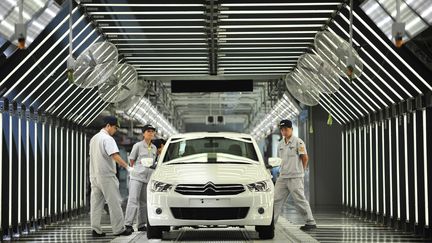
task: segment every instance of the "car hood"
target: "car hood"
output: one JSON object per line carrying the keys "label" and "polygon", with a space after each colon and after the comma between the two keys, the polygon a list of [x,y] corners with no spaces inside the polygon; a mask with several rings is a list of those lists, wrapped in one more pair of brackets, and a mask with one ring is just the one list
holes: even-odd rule
{"label": "car hood", "polygon": [[152,176],[152,180],[162,181],[163,182],[173,184],[204,184],[211,181],[215,184],[247,184],[264,180],[271,179],[271,176],[262,164],[245,164],[215,163],[211,163],[207,164],[203,163],[192,163],[188,164],[177,164],[163,165],[158,168]]}

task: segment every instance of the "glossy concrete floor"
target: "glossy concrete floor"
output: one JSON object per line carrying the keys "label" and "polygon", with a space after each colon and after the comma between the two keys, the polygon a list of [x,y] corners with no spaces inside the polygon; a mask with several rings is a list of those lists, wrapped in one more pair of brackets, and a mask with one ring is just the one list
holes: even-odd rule
{"label": "glossy concrete floor", "polygon": [[237,228],[199,229],[184,228],[165,233],[162,240],[147,240],[145,232],[134,232],[131,236],[119,237],[114,237],[111,233],[111,228],[109,224],[109,215],[103,215],[103,230],[108,234],[103,238],[92,238],[89,223],[89,215],[82,215],[74,219],[53,225],[48,226],[44,229],[14,239],[14,241],[37,242],[41,241],[46,242],[114,242],[120,243],[133,242],[247,242],[254,242],[258,243],[263,242],[281,243],[292,242],[431,242],[414,235],[398,231],[369,222],[355,218],[346,216],[344,213],[335,211],[317,211],[314,215],[318,224],[318,229],[307,233],[303,232],[298,229],[303,223],[300,215],[288,205],[284,210],[283,215],[276,226],[276,235],[274,239],[264,241],[259,239],[257,234],[252,227],[248,227],[241,229]]}

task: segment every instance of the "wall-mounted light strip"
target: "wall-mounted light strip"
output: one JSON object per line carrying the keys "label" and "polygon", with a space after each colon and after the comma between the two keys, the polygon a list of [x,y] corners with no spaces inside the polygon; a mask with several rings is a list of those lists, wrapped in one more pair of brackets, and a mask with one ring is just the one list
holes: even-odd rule
{"label": "wall-mounted light strip", "polygon": [[306,22],[315,21],[317,22],[322,21],[326,21],[329,19],[327,18],[312,17],[310,18],[296,18],[292,17],[294,18],[221,18],[217,21],[222,22],[288,22],[297,21]]}
{"label": "wall-mounted light strip", "polygon": [[[261,48],[267,48],[263,46],[287,45],[302,45],[307,47],[313,44],[313,42],[219,42],[218,45],[221,46],[262,46]],[[189,43],[184,43],[187,44]],[[130,45],[132,44],[127,44]]]}
{"label": "wall-mounted light strip", "polygon": [[324,25],[322,24],[283,24],[267,25],[262,24],[258,25],[219,25],[219,29],[247,29],[268,28],[320,28]]}
{"label": "wall-mounted light strip", "polygon": [[105,33],[106,35],[111,36],[116,36],[114,37],[126,35],[129,36],[142,36],[140,35],[149,36],[164,36],[169,35],[167,36],[184,35],[200,35],[204,36],[205,34],[205,32],[204,31],[200,32],[109,32]]}
{"label": "wall-mounted light strip", "polygon": [[[9,138],[9,163],[9,201],[8,205],[11,209],[13,208],[12,199],[13,195],[12,191],[13,177],[12,170],[13,172],[13,165],[15,164],[13,161],[12,153],[13,151],[13,137],[12,133],[13,133],[12,119],[12,115],[9,113]],[[9,212],[9,225],[12,225],[12,214],[13,213]]]}
{"label": "wall-mounted light strip", "polygon": [[[2,183],[2,187],[0,190],[0,201],[3,205],[3,196],[2,198],[3,192],[3,188],[4,186],[2,174],[3,172],[3,153],[1,157],[0,155],[0,183]],[[3,113],[0,112],[0,151],[3,151]],[[0,205],[0,225],[3,225],[2,216],[3,218],[2,212],[2,208]]]}
{"label": "wall-mounted light strip", "polygon": [[426,109],[422,109],[422,116],[423,120],[422,124],[423,136],[423,167],[424,177],[423,175],[424,181],[424,194],[425,202],[424,200],[425,216],[425,226],[429,226],[429,204],[428,181],[428,156],[427,131],[427,113]]}
{"label": "wall-mounted light strip", "polygon": [[374,208],[373,181],[373,140],[373,125],[371,122],[369,125],[369,156],[370,154],[369,163],[370,161],[369,167],[370,171],[369,175],[370,183],[370,212],[372,213],[374,212]]}
{"label": "wall-mounted light strip", "polygon": [[345,176],[346,174],[345,182],[345,186],[346,206],[349,206],[349,174],[349,164],[350,150],[349,146],[350,142],[350,137],[349,130],[347,130],[345,131],[346,135],[345,148],[346,149],[345,166]]}
{"label": "wall-mounted light strip", "polygon": [[84,198],[83,191],[83,182],[85,177],[83,173],[84,173],[83,166],[84,157],[88,156],[84,153],[83,144],[83,135],[81,131],[78,132],[79,140],[78,144],[79,148],[79,165],[80,163],[79,170],[79,208],[83,207],[84,203],[83,204]]}
{"label": "wall-mounted light strip", "polygon": [[64,156],[64,133],[64,128],[62,125],[60,128],[60,213],[63,213],[65,209],[64,206],[64,200],[63,202],[64,194],[64,181],[65,177],[63,172]]}
{"label": "wall-mounted light strip", "polygon": [[413,115],[413,119],[412,123],[413,127],[413,146],[414,154],[413,152],[414,160],[414,195],[415,217],[415,223],[417,224],[419,223],[418,206],[418,189],[417,162],[418,164],[417,157],[417,121],[416,112],[413,112],[412,115]]}
{"label": "wall-mounted light strip", "polygon": [[354,131],[350,130],[350,150],[349,148],[350,154],[349,166],[350,168],[350,206],[352,209],[354,205],[353,200],[353,190],[354,192],[353,183],[353,132]]}
{"label": "wall-mounted light strip", "polygon": [[[52,181],[52,176],[53,178],[52,171],[52,154],[50,153],[48,153],[48,196],[48,209],[47,216],[51,216],[52,214],[52,199],[51,201],[52,195],[51,191]],[[52,126],[51,122],[49,122],[48,133],[48,149],[52,149]]]}
{"label": "wall-mounted light strip", "polygon": [[42,219],[45,218],[45,179],[46,181],[45,172],[45,145],[46,147],[45,141],[46,143],[45,134],[45,128],[46,124],[44,121],[41,125],[41,146],[40,144],[41,150],[41,160],[42,168],[41,185],[42,193],[41,212],[41,217]]}
{"label": "wall-mounted light strip", "polygon": [[367,177],[367,127],[365,124],[363,127],[363,143],[364,149],[363,147],[364,157],[364,183],[365,183],[364,187],[365,209],[366,213],[368,210],[368,196]]}
{"label": "wall-mounted light strip", "polygon": [[355,127],[353,130],[354,135],[353,139],[354,149],[354,154],[353,152],[354,158],[354,199],[355,201],[354,205],[357,210],[358,208],[358,202],[357,193],[358,195],[357,187],[358,183],[357,182],[357,143],[357,130]]}
{"label": "wall-mounted light strip", "polygon": [[54,183],[54,215],[57,215],[58,211],[58,194],[59,196],[58,187],[58,149],[59,145],[58,140],[58,126],[59,125],[55,124],[54,131],[54,137],[55,135],[54,142],[55,146],[54,153],[55,157],[54,162],[54,172],[55,176]]}
{"label": "wall-mounted light strip", "polygon": [[387,214],[386,201],[387,194],[386,196],[386,183],[385,162],[386,164],[385,155],[385,129],[386,123],[384,119],[381,123],[381,140],[382,152],[381,150],[382,156],[382,186],[383,204],[383,216],[386,216]]}
{"label": "wall-mounted light strip", "polygon": [[[222,64],[241,63],[241,65],[245,65],[245,63],[249,63],[247,64],[250,65],[254,64],[258,65],[266,63],[269,63],[282,65],[287,64],[292,65],[297,63],[297,61],[294,57],[294,59],[288,60],[246,60],[248,59],[240,60],[220,60],[219,59],[218,64],[224,65]],[[251,63],[253,64],[248,64]]]}
{"label": "wall-mounted light strip", "polygon": [[[83,142],[84,151],[83,156],[83,160],[84,172],[82,180],[83,181],[83,185],[84,187],[85,185],[84,181],[85,179],[87,174],[87,170],[85,165],[84,167],[84,162],[86,158],[87,154],[87,145],[86,147],[87,141],[86,143],[87,139],[87,135],[88,134],[84,133],[84,138],[82,144]],[[84,200],[83,205],[86,206],[87,206],[86,199],[87,201],[86,197],[87,197],[85,193],[83,193],[84,196]],[[83,191],[85,189],[83,186]]]}
{"label": "wall-mounted light strip", "polygon": [[[145,43],[115,43],[116,46],[121,46],[119,47],[127,46],[131,46],[135,47],[142,46],[205,46],[209,45],[207,43],[203,41],[204,42],[195,42],[183,43],[173,42],[157,43],[153,43],[149,42]],[[155,50],[152,48],[147,48],[144,50]],[[134,50],[134,48],[128,48],[130,49],[125,49],[128,50]],[[165,50],[165,48],[160,48],[160,50]]]}
{"label": "wall-mounted light strip", "polygon": [[[380,41],[387,49],[389,51],[408,69],[429,89],[432,90],[432,86],[421,76],[402,58],[396,53],[392,47],[391,47],[381,38],[379,36],[370,26],[366,24],[366,22],[361,19],[359,15],[354,11],[354,16]],[[392,66],[395,70],[397,72],[419,93],[421,93],[419,89],[401,72],[399,68],[396,68],[393,64],[393,62],[389,61],[387,57],[384,55],[381,56],[386,60],[388,64]],[[345,16],[341,15],[345,20]],[[369,42],[367,38],[363,38],[365,39]],[[360,33],[357,29],[356,32]],[[349,9],[348,5],[346,9]]]}
{"label": "wall-mounted light strip", "polygon": [[139,3],[141,4],[135,3],[83,3],[82,5],[86,7],[161,7],[165,8],[170,7],[205,7],[205,5],[203,4],[187,4],[189,3],[183,4],[185,3],[179,4],[147,4]]}
{"label": "wall-mounted light strip", "polygon": [[399,147],[399,117],[396,117],[395,120],[395,124],[396,130],[395,135],[396,133],[396,176],[397,176],[396,180],[397,186],[396,184],[397,191],[396,189],[397,195],[397,218],[399,221],[401,216],[400,201],[400,189],[401,191],[400,182],[400,168],[399,164],[400,160]]}
{"label": "wall-mounted light strip", "polygon": [[341,134],[342,148],[341,153],[342,151],[342,160],[341,158],[342,166],[342,176],[341,174],[342,180],[342,205],[346,205],[345,202],[345,152],[346,154],[345,147],[345,134],[343,131]]}
{"label": "wall-mounted light strip", "polygon": [[[48,34],[36,47],[32,48],[32,51],[26,55],[26,56],[10,73],[0,82],[0,86],[2,86],[19,68],[27,62],[28,59],[32,57],[34,53],[39,50],[50,37],[55,33],[56,33],[59,28],[69,19],[69,15],[68,15]],[[72,12],[73,15],[77,10],[79,8],[74,8]]]}
{"label": "wall-mounted light strip", "polygon": [[260,34],[265,35],[284,34],[315,34],[319,31],[220,31],[219,30],[218,35],[262,35]]}
{"label": "wall-mounted light strip", "polygon": [[203,15],[206,13],[203,11],[98,11],[94,12],[88,12],[89,15],[147,15],[145,16],[152,15],[167,15],[171,16],[178,15]]}
{"label": "wall-mounted light strip", "polygon": [[18,183],[18,224],[22,223],[24,222],[21,222],[22,217],[21,216],[21,208],[22,202],[21,198],[22,192],[21,194],[22,188],[22,184],[21,186],[22,180],[22,175],[21,177],[22,171],[22,145],[22,122],[21,115],[19,115],[18,120],[18,134],[17,138],[18,148],[18,177],[17,175]]}
{"label": "wall-mounted light strip", "polygon": [[223,10],[219,12],[221,15],[240,14],[310,14],[325,13],[330,14],[334,12],[334,10],[325,10],[311,9],[309,10]]}
{"label": "wall-mounted light strip", "polygon": [[34,205],[34,220],[38,219],[37,212],[38,212],[37,208],[38,210],[37,204],[38,206],[38,178],[39,180],[38,173],[38,161],[39,163],[38,156],[38,123],[36,118],[33,120],[34,124],[34,152],[34,196],[35,200]]}
{"label": "wall-mounted light strip", "polygon": [[205,22],[205,20],[203,17],[202,19],[200,18],[174,19],[144,19],[134,18],[132,19],[95,19],[93,20],[97,23],[102,22],[174,22],[178,23],[183,22]]}
{"label": "wall-mounted light strip", "polygon": [[129,60],[154,60],[154,62],[161,62],[158,60],[162,60],[171,59],[175,61],[177,59],[183,59],[192,60],[196,59],[203,60],[208,60],[208,57],[196,57],[190,56],[190,57],[172,56],[168,57],[164,56],[156,57],[147,57],[143,56],[141,57],[125,56],[127,57],[123,57],[128,60],[126,61],[129,63],[128,59]]}
{"label": "wall-mounted light strip", "polygon": [[408,123],[407,118],[408,118],[406,113],[403,116],[404,136],[404,148],[405,172],[405,199],[406,217],[407,223],[410,219],[409,204],[409,187],[408,168],[408,140],[407,135],[408,137],[407,128],[408,130],[407,123]]}
{"label": "wall-mounted light strip", "polygon": [[65,177],[64,177],[66,181],[65,186],[66,191],[65,196],[65,206],[64,211],[67,212],[70,210],[69,191],[69,182],[70,178],[69,171],[69,148],[69,128],[67,128],[65,129],[66,133],[66,140],[65,138],[66,146],[66,153],[65,162],[66,168]]}
{"label": "wall-mounted light strip", "polygon": [[393,142],[392,133],[392,118],[388,119],[388,123],[389,137],[388,136],[389,149],[388,153],[389,159],[389,176],[390,174],[389,180],[389,184],[390,184],[389,188],[390,192],[389,191],[390,209],[390,216],[392,219],[394,215],[393,210],[393,167],[393,163],[392,146]]}
{"label": "wall-mounted light strip", "polygon": [[79,194],[80,186],[79,188],[80,179],[79,168],[80,162],[81,156],[80,158],[79,139],[79,131],[76,130],[74,131],[75,135],[75,154],[75,178],[75,199],[74,203],[75,207],[74,209],[78,209],[79,207]]}
{"label": "wall-mounted light strip", "polygon": [[25,222],[29,222],[30,218],[30,170],[29,168],[30,164],[29,159],[30,161],[30,143],[29,139],[30,135],[29,130],[30,123],[28,118],[26,119],[25,120],[25,143],[26,163],[26,190],[25,188],[26,194],[26,215]]}
{"label": "wall-mounted light strip", "polygon": [[205,29],[205,26],[192,26],[186,25],[180,26],[172,25],[166,26],[168,25],[152,26],[134,26],[128,25],[124,26],[120,25],[114,25],[110,26],[101,26],[98,28],[103,29],[178,29],[176,30],[183,29]]}
{"label": "wall-mounted light strip", "polygon": [[337,6],[341,4],[340,2],[325,2],[327,3],[321,2],[301,2],[297,3],[228,3],[220,4],[221,7],[281,7],[292,6],[290,7],[299,6]]}
{"label": "wall-mounted light strip", "polygon": [[363,180],[362,173],[362,162],[363,164],[362,155],[362,147],[363,149],[362,142],[362,127],[358,127],[358,154],[359,158],[358,161],[359,167],[358,165],[359,171],[359,187],[360,185],[359,192],[359,198],[360,200],[359,209],[363,210],[364,209],[363,204],[363,183],[362,178]]}
{"label": "wall-mounted light strip", "polygon": [[379,203],[379,162],[379,139],[378,141],[379,135],[379,123],[377,122],[375,122],[375,162],[374,160],[375,168],[375,181],[376,181],[375,185],[376,203],[376,213],[378,214],[380,210]]}

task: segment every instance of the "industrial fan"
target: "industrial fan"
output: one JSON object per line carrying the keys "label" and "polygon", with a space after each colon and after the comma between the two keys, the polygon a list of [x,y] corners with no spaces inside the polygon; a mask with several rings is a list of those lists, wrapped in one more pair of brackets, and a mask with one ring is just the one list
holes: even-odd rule
{"label": "industrial fan", "polygon": [[136,90],[137,84],[137,73],[134,67],[128,64],[118,64],[111,76],[104,82],[99,84],[98,89],[99,95],[104,101],[112,103],[116,103],[124,100],[134,94]]}
{"label": "industrial fan", "polygon": [[318,88],[318,91],[324,93],[328,94],[332,94],[336,92],[339,88],[340,84],[339,78],[337,74],[331,66],[326,62],[321,59],[318,55],[312,54],[307,53],[300,56],[297,66],[301,72],[305,72],[305,76],[306,75],[310,77],[312,82],[316,84]]}
{"label": "industrial fan", "polygon": [[103,82],[109,78],[114,71],[118,61],[118,53],[117,49],[114,44],[107,42],[98,42],[91,45],[88,50],[80,54],[75,63],[75,70],[73,74],[73,80],[74,84],[82,88],[92,88]]}
{"label": "industrial fan", "polygon": [[359,56],[356,50],[346,41],[337,35],[328,31],[321,31],[316,34],[314,41],[315,48],[317,52],[320,57],[334,68],[339,74],[347,77],[351,80],[357,78],[361,75],[363,69],[363,65]]}
{"label": "industrial fan", "polygon": [[319,92],[309,77],[301,73],[297,70],[293,71],[286,75],[285,82],[286,86],[289,91],[297,100],[306,105],[310,106],[314,106],[318,104],[320,99],[320,95]]}

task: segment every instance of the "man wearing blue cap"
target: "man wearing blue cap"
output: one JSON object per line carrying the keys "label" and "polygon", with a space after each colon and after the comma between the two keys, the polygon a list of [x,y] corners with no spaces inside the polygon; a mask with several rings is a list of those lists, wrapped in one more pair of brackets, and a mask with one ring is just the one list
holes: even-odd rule
{"label": "man wearing blue cap", "polygon": [[282,120],[279,125],[283,138],[278,145],[277,152],[277,156],[283,160],[280,167],[280,175],[276,182],[275,187],[274,214],[274,223],[276,223],[281,212],[284,204],[290,193],[291,194],[297,209],[306,218],[306,224],[299,229],[304,230],[316,229],[316,223],[313,217],[309,203],[306,198],[304,192],[304,171],[307,167],[308,163],[308,157],[305,144],[300,138],[293,136],[292,131],[293,133],[292,122],[289,120]]}
{"label": "man wearing blue cap", "polygon": [[154,126],[147,124],[142,128],[143,136],[143,140],[135,144],[134,145],[129,156],[132,165],[135,169],[130,175],[129,194],[126,212],[125,222],[126,226],[129,230],[134,231],[132,226],[136,215],[137,217],[137,225],[138,231],[146,231],[147,211],[147,207],[146,203],[147,199],[147,185],[154,168],[145,167],[141,162],[142,159],[147,158],[151,158],[154,162],[157,155],[157,147],[152,143],[156,130]]}
{"label": "man wearing blue cap", "polygon": [[117,118],[109,116],[104,118],[104,127],[95,135],[91,138],[89,148],[90,160],[89,171],[91,185],[90,208],[90,213],[92,233],[93,237],[104,237],[105,233],[102,232],[101,224],[101,217],[104,206],[106,200],[108,204],[109,208],[111,224],[113,233],[117,236],[124,235],[129,235],[133,232],[125,228],[123,212],[121,208],[121,196],[119,190],[119,182],[116,176],[117,170],[116,163],[130,171],[134,170],[119,156],[119,150],[113,136],[119,127]]}

